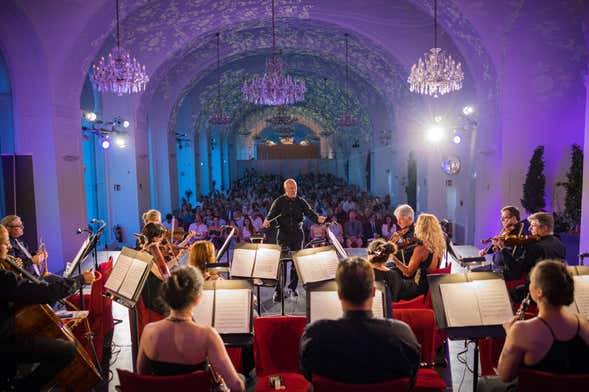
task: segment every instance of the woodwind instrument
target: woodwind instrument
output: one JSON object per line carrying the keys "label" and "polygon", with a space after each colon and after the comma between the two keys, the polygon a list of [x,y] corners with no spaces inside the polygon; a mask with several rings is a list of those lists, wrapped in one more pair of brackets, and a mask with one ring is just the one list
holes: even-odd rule
{"label": "woodwind instrument", "polygon": [[39,271],[40,272],[40,276],[45,276],[45,275],[49,274],[47,263],[48,254],[47,253],[45,244],[42,237],[39,240],[39,245],[37,253],[41,258],[41,267]]}
{"label": "woodwind instrument", "polygon": [[208,363],[209,368],[209,372],[211,377],[212,386],[211,391],[218,392],[229,392],[230,390],[223,379],[215,370],[211,362]]}
{"label": "woodwind instrument", "polygon": [[520,307],[516,313],[516,316],[515,316],[517,320],[524,320],[525,316],[525,313],[531,302],[531,297],[529,291],[526,296],[522,301]]}

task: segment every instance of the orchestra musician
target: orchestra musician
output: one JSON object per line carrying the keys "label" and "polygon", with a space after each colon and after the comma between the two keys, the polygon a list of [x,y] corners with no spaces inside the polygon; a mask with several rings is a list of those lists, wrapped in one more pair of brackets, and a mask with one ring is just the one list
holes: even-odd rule
{"label": "orchestra musician", "polygon": [[24,235],[24,226],[20,217],[16,215],[7,215],[2,219],[1,223],[8,231],[10,239],[11,250],[9,251],[9,255],[22,260],[24,268],[29,272],[37,277],[43,277],[47,272],[46,264],[47,256],[46,250],[41,249],[33,254],[29,249],[28,244],[20,238]]}
{"label": "orchestra musician", "polygon": [[192,266],[200,270],[204,280],[212,280],[223,279],[215,273],[209,273],[206,269],[206,264],[215,262],[215,246],[212,242],[204,240],[198,240],[191,245],[187,264]]}
{"label": "orchestra musician", "polygon": [[142,297],[144,304],[147,308],[164,316],[169,313],[169,308],[160,296],[161,286],[162,282],[166,279],[169,274],[169,267],[164,260],[158,245],[163,241],[166,230],[164,226],[158,223],[150,222],[145,225],[142,231],[142,247],[141,249],[151,254],[154,258],[154,262],[143,289],[142,293]]}
{"label": "orchestra musician", "polygon": [[[315,222],[322,224],[325,222],[325,217],[317,215],[305,200],[297,195],[297,184],[294,179],[290,178],[284,181],[283,185],[285,193],[274,200],[263,224],[263,228],[269,228],[272,220],[276,219],[278,223],[278,228],[277,243],[283,247],[287,247],[292,251],[296,251],[301,249],[304,241],[303,222],[303,217],[306,216]],[[293,262],[290,271],[290,282],[288,286],[293,297],[299,296],[297,290],[298,281],[298,276]],[[280,299],[280,283],[277,283],[273,299],[277,303]]]}
{"label": "orchestra musician", "polygon": [[418,241],[414,247],[409,263],[406,265],[396,257],[393,257],[393,262],[405,279],[410,279],[407,285],[405,283],[399,292],[398,298],[406,300],[411,299],[426,293],[428,288],[427,273],[439,268],[440,263],[445,253],[446,247],[445,239],[439,221],[434,215],[424,213],[419,215],[415,227],[415,237]]}
{"label": "orchestra musician", "polygon": [[[14,272],[0,267],[0,353],[0,390],[33,391],[39,391],[58,373],[71,362],[75,355],[76,350],[74,344],[65,340],[26,336],[15,336],[15,306],[34,304],[43,304],[56,301],[74,293],[83,284],[91,284],[94,280],[94,272],[85,272],[74,278],[64,278],[56,281],[36,283],[30,281]],[[8,258],[11,246],[7,229],[0,225],[0,264],[4,265],[4,261]],[[14,380],[17,365],[27,363],[40,363],[29,375],[17,380]]]}
{"label": "orchestra musician", "polygon": [[[397,207],[394,212],[394,215],[397,221],[397,231],[390,240],[398,246],[415,237],[414,217],[415,213],[412,207],[407,204],[402,204]],[[406,265],[411,258],[414,248],[412,247],[407,247],[398,251],[395,255],[396,258],[400,260]]]}
{"label": "orchestra musician", "polygon": [[522,245],[522,253],[518,256],[514,256],[512,250],[505,246],[505,242],[501,239],[493,239],[493,244],[501,253],[503,258],[504,272],[505,280],[518,280],[526,277],[538,260],[549,259],[565,260],[565,248],[561,241],[553,235],[554,220],[551,214],[543,212],[538,212],[527,218],[530,223],[530,231],[533,236],[539,236],[538,241]]}
{"label": "orchestra musician", "polygon": [[[502,227],[499,236],[514,235],[520,236],[524,234],[525,228],[524,223],[520,221],[521,218],[519,209],[514,206],[509,205],[502,208],[500,212],[501,214],[501,225]],[[503,256],[504,252],[502,252],[491,243],[491,245],[481,250],[479,253],[482,257],[486,254],[493,254],[493,264],[497,267],[503,267],[504,263],[504,258]],[[515,245],[517,246],[506,247],[505,252],[511,252],[512,256],[516,258],[520,257],[523,252],[523,247]]]}

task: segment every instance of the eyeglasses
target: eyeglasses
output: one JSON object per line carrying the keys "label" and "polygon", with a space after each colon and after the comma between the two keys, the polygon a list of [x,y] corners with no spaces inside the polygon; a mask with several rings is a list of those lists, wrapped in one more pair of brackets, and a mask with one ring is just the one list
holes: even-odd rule
{"label": "eyeglasses", "polygon": [[501,221],[508,220],[512,218],[514,216],[502,216],[501,219]]}

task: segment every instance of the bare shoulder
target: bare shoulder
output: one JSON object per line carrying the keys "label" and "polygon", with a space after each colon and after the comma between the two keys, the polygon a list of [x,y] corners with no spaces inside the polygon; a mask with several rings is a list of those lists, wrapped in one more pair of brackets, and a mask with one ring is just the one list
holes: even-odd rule
{"label": "bare shoulder", "polygon": [[588,345],[589,343],[589,320],[581,314],[577,314],[576,317],[578,318],[579,322],[579,333],[583,339]]}

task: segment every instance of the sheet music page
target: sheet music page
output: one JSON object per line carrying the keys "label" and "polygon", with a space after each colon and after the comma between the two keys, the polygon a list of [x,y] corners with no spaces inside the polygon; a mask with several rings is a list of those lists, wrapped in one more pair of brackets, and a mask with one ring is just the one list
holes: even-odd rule
{"label": "sheet music page", "polygon": [[335,250],[328,250],[330,251],[302,256],[298,256],[297,259],[301,274],[301,278],[304,284],[326,280],[335,279],[336,272],[339,261]]}
{"label": "sheet music page", "polygon": [[123,296],[127,298],[132,299],[136,291],[146,269],[148,264],[142,261],[138,260],[132,260],[132,264],[131,264],[123,282],[118,292]]}
{"label": "sheet music page", "polygon": [[281,252],[279,249],[259,248],[256,256],[254,268],[251,276],[256,278],[269,279],[276,279],[277,277],[280,258]]}
{"label": "sheet music page", "polygon": [[461,283],[454,283],[440,284],[440,289],[444,306],[447,324],[450,327],[477,326],[482,324],[477,300],[472,282],[463,282]]}
{"label": "sheet music page", "polygon": [[195,322],[201,325],[212,327],[213,323],[213,310],[214,298],[215,290],[203,290],[200,300],[196,307],[193,308],[192,314]]}
{"label": "sheet music page", "polygon": [[256,249],[249,249],[239,248],[234,250],[230,272],[231,276],[251,277],[254,264],[254,261],[256,257]]}
{"label": "sheet music page", "polygon": [[512,319],[514,315],[505,282],[501,279],[490,279],[488,280],[478,280],[473,282],[479,305],[479,309],[483,325],[500,325]]}
{"label": "sheet music page", "polygon": [[310,321],[313,322],[322,319],[338,319],[342,317],[343,313],[338,296],[337,291],[312,291],[310,294]]}
{"label": "sheet music page", "polygon": [[133,263],[133,259],[123,254],[120,254],[119,257],[113,267],[113,269],[109,278],[105,284],[106,288],[116,292],[118,292],[132,263]]}
{"label": "sheet music page", "polygon": [[250,306],[251,292],[249,289],[216,289],[214,328],[220,333],[226,334],[229,333],[250,333],[250,324],[251,304]]}
{"label": "sheet music page", "polygon": [[589,275],[580,275],[578,276],[574,276],[574,294],[575,300],[574,302],[576,305],[579,313],[589,318]]}
{"label": "sheet music page", "polygon": [[383,294],[380,290],[376,289],[375,294],[373,301],[372,309],[374,317],[383,318],[385,317],[383,311],[384,307],[383,306]]}

